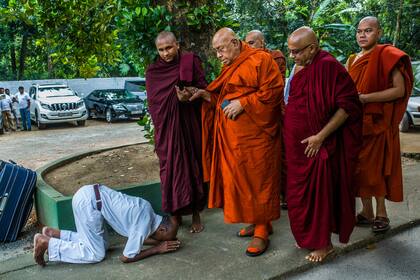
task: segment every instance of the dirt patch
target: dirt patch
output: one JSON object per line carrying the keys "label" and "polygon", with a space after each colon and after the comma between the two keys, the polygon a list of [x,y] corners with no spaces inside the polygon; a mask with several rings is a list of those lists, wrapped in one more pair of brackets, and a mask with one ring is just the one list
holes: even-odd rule
{"label": "dirt patch", "polygon": [[98,183],[117,189],[129,186],[159,181],[159,162],[152,145],[148,144],[137,145],[115,149],[86,157],[53,170],[48,173],[44,176],[44,180],[62,194],[69,196],[73,195],[82,185]]}

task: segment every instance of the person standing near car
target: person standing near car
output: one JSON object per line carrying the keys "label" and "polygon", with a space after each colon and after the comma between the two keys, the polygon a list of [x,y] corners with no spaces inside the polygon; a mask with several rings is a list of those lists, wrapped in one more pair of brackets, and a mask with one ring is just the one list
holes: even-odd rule
{"label": "person standing near car", "polygon": [[4,88],[0,88],[0,101],[1,111],[3,119],[5,131],[7,131],[10,129],[13,131],[15,131],[12,114],[11,112],[12,110],[12,103],[11,98],[7,95],[5,93]]}
{"label": "person standing near car", "polygon": [[[379,22],[376,17],[369,16],[362,19],[357,27],[356,40],[361,49],[359,53],[350,56],[346,64],[349,72],[356,85],[360,100],[363,104],[363,146],[359,156],[358,172],[356,176],[356,183],[359,189],[358,195],[361,199],[363,208],[356,218],[358,226],[371,226],[373,232],[384,232],[390,228],[385,203],[385,199],[396,202],[403,201],[403,187],[399,133],[398,126],[405,112],[407,104],[413,85],[413,75],[410,60],[407,54],[391,45],[379,45],[378,42],[381,36],[382,32]],[[374,214],[372,203],[372,196],[376,201],[376,214]]]}
{"label": "person standing near car", "polygon": [[199,88],[205,88],[207,84],[201,60],[198,56],[192,53],[185,53],[181,52],[175,35],[171,32],[163,31],[156,36],[155,43],[159,56],[157,60],[149,66],[146,72],[146,88],[149,110],[155,130],[155,147],[160,163],[160,171],[162,195],[162,210],[171,214],[174,221],[181,225],[182,215],[192,214],[192,224],[190,232],[195,233],[201,232],[204,228],[199,213],[204,207],[206,203],[201,162],[201,101],[189,102],[192,87]]}
{"label": "person standing near car", "polygon": [[22,130],[30,131],[31,129],[30,108],[31,101],[30,97],[28,93],[24,91],[24,88],[25,87],[21,86],[18,88],[19,92],[14,95],[18,102],[18,106],[21,117],[22,126]]}
{"label": "person standing near car", "polygon": [[11,111],[14,118],[15,124],[15,128],[18,129],[20,128],[17,113],[18,103],[16,98],[15,97],[10,95],[10,91],[7,87],[5,90],[5,94],[9,96],[11,99],[12,103],[12,107]]}

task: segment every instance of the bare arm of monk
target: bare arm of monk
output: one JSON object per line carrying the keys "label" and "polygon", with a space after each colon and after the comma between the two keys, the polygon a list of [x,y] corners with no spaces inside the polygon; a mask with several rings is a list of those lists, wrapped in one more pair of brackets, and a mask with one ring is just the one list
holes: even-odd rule
{"label": "bare arm of monk", "polygon": [[211,99],[210,92],[207,91],[203,89],[197,89],[194,94],[190,97],[189,101],[193,101],[199,98],[202,98],[208,102],[211,102]]}
{"label": "bare arm of monk", "polygon": [[404,78],[400,71],[395,68],[392,72],[392,87],[385,90],[366,94],[359,94],[359,98],[362,103],[381,102],[386,102],[395,100],[404,96],[405,91],[405,87]]}
{"label": "bare arm of monk", "polygon": [[142,251],[134,257],[130,258],[124,256],[120,256],[120,260],[125,263],[135,262],[144,259],[153,255],[166,253],[173,252],[179,249],[180,245],[180,241],[179,240],[176,240],[172,241],[164,241],[153,247],[146,249]]}
{"label": "bare arm of monk", "polygon": [[307,146],[305,150],[305,155],[308,157],[312,157],[316,155],[321,147],[324,140],[332,133],[344,123],[348,116],[348,114],[340,107],[333,116],[325,126],[315,135],[313,135],[301,141],[302,145],[303,144],[307,143]]}

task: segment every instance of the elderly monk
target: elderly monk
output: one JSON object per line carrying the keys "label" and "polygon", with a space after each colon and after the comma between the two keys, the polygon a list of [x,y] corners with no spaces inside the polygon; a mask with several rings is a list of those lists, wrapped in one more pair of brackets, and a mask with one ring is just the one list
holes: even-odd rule
{"label": "elderly monk", "polygon": [[[361,199],[363,208],[356,218],[358,226],[370,226],[374,232],[384,232],[390,228],[385,203],[385,199],[396,202],[403,201],[403,186],[398,125],[403,117],[413,85],[413,76],[409,57],[402,51],[390,45],[377,45],[382,32],[377,18],[370,16],[362,19],[359,23],[356,35],[357,42],[361,49],[359,53],[350,56],[347,62],[347,68],[356,85],[360,100],[363,104],[363,147],[359,157],[358,171],[356,181],[359,188],[358,195]],[[376,201],[376,217],[375,217],[372,205],[372,196]]]}
{"label": "elderly monk", "polygon": [[[257,30],[253,30],[248,32],[245,39],[249,46],[253,48],[263,49],[271,55],[277,64],[282,75],[283,80],[285,80],[286,70],[286,61],[285,57],[281,51],[277,50],[271,50],[266,48],[266,45],[264,35],[261,31]],[[287,175],[285,162],[284,153],[282,153],[282,157],[281,190],[281,203],[282,209],[287,210],[286,193],[285,194],[286,184],[286,179]],[[247,235],[247,231],[241,234]],[[282,112],[284,112],[284,108],[282,108]]]}
{"label": "elderly monk", "polygon": [[180,52],[178,43],[173,33],[164,31],[156,37],[155,43],[159,56],[156,62],[149,66],[146,73],[146,85],[149,110],[155,129],[155,148],[160,164],[160,170],[163,211],[171,214],[173,219],[177,220],[180,225],[182,215],[192,214],[192,221],[191,232],[201,232],[203,228],[199,213],[204,207],[206,203],[203,182],[201,150],[201,104],[200,100],[192,102],[188,100],[192,94],[188,89],[195,88],[205,88],[207,84],[200,58],[192,53],[184,53]]}
{"label": "elderly monk", "polygon": [[312,250],[305,258],[312,262],[319,262],[324,260],[328,255],[334,251],[331,241],[331,233],[339,233],[339,240],[344,243],[348,242],[355,223],[355,192],[353,178],[358,153],[361,146],[362,110],[354,83],[343,66],[332,56],[328,52],[320,50],[315,33],[308,27],[301,27],[293,32],[288,39],[289,54],[296,64],[295,71],[290,86],[290,93],[284,121],[284,133],[287,168],[287,194],[289,218],[292,232],[297,242],[296,247]]}
{"label": "elderly monk", "polygon": [[210,182],[209,203],[209,208],[223,208],[225,223],[248,223],[253,225],[251,234],[253,238],[246,251],[247,256],[258,256],[265,252],[269,244],[268,236],[272,231],[271,221],[278,219],[280,215],[279,194],[281,162],[281,115],[283,80],[275,62],[269,54],[262,50],[250,48],[246,43],[240,41],[232,30],[228,28],[223,28],[214,35],[212,42],[218,58],[223,64],[222,73],[204,90],[199,90],[191,99],[202,97],[208,102],[203,102],[203,126],[204,178]]}
{"label": "elderly monk", "polygon": [[277,64],[279,68],[282,75],[283,79],[285,79],[286,71],[286,61],[285,57],[281,51],[279,50],[271,50],[266,48],[266,45],[264,35],[261,31],[257,30],[253,30],[249,32],[248,32],[245,39],[246,43],[253,48],[257,48],[262,49],[268,52],[273,58]]}

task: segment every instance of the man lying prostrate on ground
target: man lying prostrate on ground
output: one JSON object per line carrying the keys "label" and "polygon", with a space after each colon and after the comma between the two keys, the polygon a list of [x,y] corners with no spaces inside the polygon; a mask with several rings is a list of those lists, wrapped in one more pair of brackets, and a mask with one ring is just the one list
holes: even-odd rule
{"label": "man lying prostrate on ground", "polygon": [[[96,184],[83,186],[75,194],[72,201],[72,205],[77,232],[44,227],[41,234],[36,234],[34,238],[34,259],[41,266],[45,266],[44,253],[48,250],[48,261],[58,261],[70,263],[95,263],[104,260],[107,244],[107,234],[103,224],[104,219],[117,233],[128,238],[127,242],[120,260],[125,263],[137,261],[153,255],[176,251],[181,243],[176,239],[178,226],[168,218],[155,214],[149,202],[141,198],[129,196],[113,190],[105,186]],[[142,251],[143,245],[151,245],[153,246]]]}

